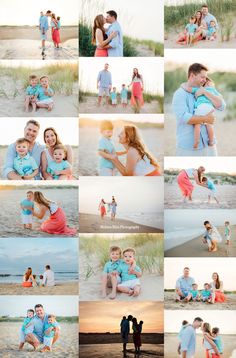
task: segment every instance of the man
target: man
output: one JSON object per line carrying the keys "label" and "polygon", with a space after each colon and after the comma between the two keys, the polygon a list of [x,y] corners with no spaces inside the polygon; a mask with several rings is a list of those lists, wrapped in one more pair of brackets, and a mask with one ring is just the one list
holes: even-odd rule
{"label": "man", "polygon": [[213,226],[209,221],[205,221],[204,224],[204,226],[206,230],[203,237],[203,242],[208,244],[208,249],[210,252],[214,252],[217,251],[217,240],[218,242],[222,241],[222,240],[221,236],[216,227]]}
{"label": "man", "polygon": [[48,10],[45,15],[40,16],[40,26],[39,24],[41,34],[42,46],[42,55],[44,54],[45,48],[45,42],[47,38],[47,32],[49,28],[48,19],[49,16],[51,16],[51,12],[52,11]]}
{"label": "man", "polygon": [[[202,95],[206,96],[217,110],[223,111],[225,108],[225,103],[222,97],[214,95],[202,87],[206,82],[208,68],[202,64],[194,63],[189,67],[187,85],[191,87],[201,87],[194,95],[186,91],[181,86],[174,94],[172,104],[173,110],[175,114],[177,122],[177,144],[176,156],[217,156],[216,141],[214,137],[213,145],[209,146],[209,139],[207,130],[205,124],[213,124],[215,119],[213,114],[211,113],[202,116],[194,115],[195,103],[195,96]],[[200,141],[197,149],[194,148],[194,124],[201,124]]]}
{"label": "man", "polygon": [[109,43],[107,49],[108,47],[108,57],[123,57],[123,36],[120,24],[117,21],[117,13],[113,10],[111,10],[107,12],[106,21],[108,24],[111,24],[106,32],[107,36],[109,36],[113,31],[117,34]]}
{"label": "man", "polygon": [[[39,122],[33,120],[29,120],[26,124],[24,131],[24,137],[30,142],[29,147],[29,153],[35,160],[38,166],[39,170],[39,174],[34,179],[41,180],[40,170],[41,154],[44,150],[45,146],[38,143],[36,139],[39,133],[40,126]],[[21,176],[14,170],[13,166],[14,160],[17,155],[16,149],[15,147],[15,143],[13,143],[8,146],[8,148],[4,165],[3,172],[3,178],[11,180],[23,180]],[[27,180],[26,177],[25,177],[24,181]]]}
{"label": "man", "polygon": [[[21,332],[21,342],[25,342],[24,341],[28,343],[34,347],[34,349],[37,349],[39,345],[43,343],[44,331],[44,326],[45,324],[48,320],[48,315],[44,310],[43,306],[41,304],[37,304],[36,306],[35,304],[35,315],[32,321],[34,328],[33,333],[30,333],[25,336],[25,340]],[[60,330],[59,325],[56,321],[56,327],[54,331],[54,335],[52,345],[58,340],[59,336],[59,332]]]}
{"label": "man", "polygon": [[122,320],[121,329],[121,334],[123,345],[123,353],[125,357],[126,355],[126,348],[128,341],[129,334],[130,332],[130,328],[129,324],[133,317],[132,315],[129,315],[127,318]]}
{"label": "man", "polygon": [[194,36],[195,39],[197,39],[201,34],[204,39],[206,38],[208,34],[208,29],[209,31],[211,21],[214,21],[216,29],[217,31],[219,27],[216,19],[213,15],[209,13],[208,5],[204,4],[201,9],[202,15],[202,20],[205,21],[206,25],[207,25],[207,29],[205,29],[201,27],[198,29],[197,30]]}
{"label": "man", "polygon": [[109,65],[110,64],[106,63],[103,70],[99,72],[97,79],[97,88],[99,92],[98,95],[98,104],[100,107],[101,103],[103,94],[105,93],[106,99],[106,104],[108,105],[109,103],[110,93],[112,86],[112,80],[111,73],[108,71]]}
{"label": "man", "polygon": [[176,284],[175,293],[176,291],[176,302],[179,302],[187,297],[192,289],[192,284],[196,283],[195,282],[194,278],[193,278],[189,276],[190,270],[188,267],[185,267],[183,271],[183,275],[177,279]]}
{"label": "man", "polygon": [[51,270],[50,265],[46,265],[44,274],[43,275],[43,279],[42,286],[55,286],[54,274],[55,273]]}
{"label": "man", "polygon": [[196,349],[196,329],[200,328],[202,325],[203,321],[200,317],[196,317],[193,322],[192,324],[187,325],[184,329],[181,334],[181,343],[180,341],[181,346],[180,349],[182,358],[194,358],[195,353]]}

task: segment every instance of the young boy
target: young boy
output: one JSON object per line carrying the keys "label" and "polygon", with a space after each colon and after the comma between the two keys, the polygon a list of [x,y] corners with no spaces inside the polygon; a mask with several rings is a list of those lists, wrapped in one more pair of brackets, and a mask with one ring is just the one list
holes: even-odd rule
{"label": "young boy", "polygon": [[21,213],[23,228],[26,229],[32,229],[32,220],[33,216],[32,214],[34,207],[33,197],[34,195],[32,191],[28,191],[27,194],[26,192],[27,198],[21,201],[20,206],[21,204],[22,213]]}
{"label": "young boy", "polygon": [[207,283],[204,284],[204,288],[201,292],[201,299],[203,302],[207,302],[210,303],[211,301],[211,292],[210,285]]}
{"label": "young boy", "polygon": [[117,105],[117,98],[116,87],[113,87],[113,91],[111,91],[110,95],[112,103],[112,107],[116,107]]}
{"label": "young boy", "polygon": [[66,159],[65,161],[67,150],[66,152],[66,148],[63,145],[59,144],[54,147],[53,152],[53,158],[54,160],[52,162],[48,163],[47,172],[51,174],[54,180],[64,180],[68,179],[68,177],[72,175],[72,172],[71,165]]}
{"label": "young boy", "polygon": [[214,327],[213,329],[212,327],[212,335],[214,338],[214,343],[215,343],[220,354],[223,355],[223,345],[221,337],[219,335],[219,329],[218,327]]}
{"label": "young boy", "polygon": [[127,248],[127,249],[123,251],[123,260],[120,264],[117,270],[121,277],[121,283],[118,284],[117,289],[120,292],[128,294],[129,296],[133,296],[135,297],[139,295],[141,290],[141,284],[139,279],[142,275],[141,269],[135,263],[135,250],[132,248]]}
{"label": "young boy", "polygon": [[36,102],[36,106],[39,108],[45,108],[49,111],[51,111],[53,107],[53,100],[52,98],[54,94],[53,90],[49,86],[49,80],[48,76],[42,76],[40,79],[40,85],[36,94],[37,97]]}
{"label": "young boy", "polygon": [[25,338],[26,335],[32,333],[33,333],[34,329],[34,325],[32,321],[34,317],[34,310],[32,309],[28,309],[27,312],[27,316],[28,317],[24,318],[23,324],[21,328],[20,337],[20,341],[21,341],[19,346],[19,350],[22,350],[24,346]]}
{"label": "young boy", "polygon": [[212,20],[211,22],[210,20],[210,25],[207,32],[207,40],[214,41],[216,37],[216,25],[214,20]]}
{"label": "young boy", "polygon": [[43,342],[44,346],[41,351],[41,352],[52,351],[52,344],[55,333],[55,329],[58,328],[58,324],[56,321],[56,316],[52,314],[50,314],[49,316],[48,314],[48,319],[44,326],[44,333]]}
{"label": "young boy", "polygon": [[205,184],[203,185],[209,189],[208,198],[208,203],[210,203],[212,197],[214,198],[217,203],[218,204],[219,204],[219,200],[217,199],[216,192],[217,194],[216,188],[213,182],[208,179],[207,177],[203,177],[202,179],[202,183]]}
{"label": "young boy", "polygon": [[126,88],[125,84],[122,84],[121,95],[121,103],[123,108],[126,108],[128,103],[128,90]]}
{"label": "young boy", "polygon": [[29,147],[30,143],[27,139],[23,138],[19,138],[16,142],[15,148],[16,148],[17,155],[14,159],[13,166],[14,170],[23,178],[21,179],[34,179],[35,177],[38,173],[38,166],[36,162],[33,157],[30,156],[29,151]]}
{"label": "young boy", "polygon": [[229,221],[225,221],[225,233],[226,245],[230,245],[231,239],[231,232],[230,223]]}
{"label": "young boy", "polygon": [[35,112],[36,110],[36,94],[38,90],[39,87],[38,78],[36,75],[30,75],[29,78],[29,85],[26,89],[25,106],[25,111],[28,112],[29,112],[29,105],[32,105],[32,112]]}
{"label": "young boy", "polygon": [[198,290],[198,286],[195,282],[193,285],[192,283],[192,289],[191,289],[189,294],[184,300],[185,302],[189,302],[191,300],[195,302],[198,301],[200,301],[200,295]]}
{"label": "young boy", "polygon": [[109,298],[114,299],[116,296],[117,287],[117,283],[121,283],[121,279],[117,272],[118,267],[121,262],[121,251],[120,247],[116,246],[112,246],[109,251],[110,259],[105,265],[103,270],[102,279],[102,297],[106,299],[107,293],[107,287],[108,285],[112,287],[112,291],[110,295],[109,294]]}
{"label": "young boy", "polygon": [[194,35],[197,29],[197,25],[195,23],[196,18],[193,16],[191,16],[189,20],[189,22],[186,26],[185,28],[187,33],[186,34],[186,43],[187,45],[191,45],[193,41]]}

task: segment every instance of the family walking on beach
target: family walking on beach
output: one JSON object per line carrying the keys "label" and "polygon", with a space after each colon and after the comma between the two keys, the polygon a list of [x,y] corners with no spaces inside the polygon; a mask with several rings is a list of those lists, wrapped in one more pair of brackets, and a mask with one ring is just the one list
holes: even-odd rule
{"label": "family walking on beach", "polygon": [[133,338],[133,342],[135,350],[135,354],[139,354],[141,353],[140,348],[142,344],[141,341],[141,335],[144,322],[142,321],[141,320],[138,324],[137,318],[133,317],[132,315],[128,315],[128,317],[124,316],[123,317],[121,321],[120,326],[121,336],[123,344],[123,356],[127,358],[127,345],[129,341],[130,326],[130,322],[132,322]]}
{"label": "family walking on beach", "polygon": [[45,49],[46,51],[46,45],[45,43],[47,39],[47,33],[49,29],[49,23],[48,18],[50,18],[51,36],[54,46],[55,49],[60,49],[60,46],[59,46],[61,42],[60,37],[60,30],[61,26],[60,17],[55,15],[55,13],[51,13],[53,12],[49,10],[45,13],[43,11],[40,13],[39,24],[39,28],[41,36],[42,46],[42,59],[44,60],[46,56]]}
{"label": "family walking on beach", "polygon": [[[101,219],[104,219],[105,215],[107,215],[107,212],[110,212],[111,216],[111,220],[114,221],[116,217],[117,204],[116,200],[114,196],[112,196],[112,198],[111,202],[105,202],[104,198],[103,200],[102,198],[99,204],[98,211],[99,209]],[[107,204],[107,208],[106,210],[106,206]]]}
{"label": "family walking on beach", "polygon": [[25,287],[38,287],[36,286],[43,287],[50,287],[55,286],[54,272],[51,269],[50,265],[46,265],[45,268],[43,275],[39,275],[39,282],[37,278],[37,277],[33,272],[31,267],[29,267],[23,276],[22,286]]}
{"label": "family walking on beach", "polygon": [[103,70],[99,71],[97,78],[98,100],[98,106],[101,106],[103,97],[105,94],[105,103],[107,106],[111,105],[111,109],[117,107],[117,105],[121,105],[125,109],[128,105],[128,89],[131,88],[131,95],[130,104],[133,108],[135,113],[140,113],[141,108],[144,104],[143,94],[144,90],[144,86],[143,77],[139,72],[138,68],[133,68],[133,73],[131,78],[131,82],[127,85],[122,83],[118,84],[120,89],[120,93],[117,92],[117,87],[114,87],[112,81],[112,77],[111,73],[108,69],[110,64],[106,63]]}

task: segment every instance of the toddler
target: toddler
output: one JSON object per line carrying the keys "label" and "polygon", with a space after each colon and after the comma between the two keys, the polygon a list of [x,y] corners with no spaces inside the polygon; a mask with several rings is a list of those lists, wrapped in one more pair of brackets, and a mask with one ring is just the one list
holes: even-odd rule
{"label": "toddler", "polygon": [[211,301],[211,294],[212,296],[210,285],[207,283],[204,284],[204,288],[201,292],[201,298],[202,302],[206,302],[210,303]]}
{"label": "toddler", "polygon": [[202,180],[202,184],[209,189],[208,198],[208,203],[210,203],[212,197],[214,198],[217,203],[218,204],[219,204],[219,200],[218,200],[216,195],[217,193],[216,188],[213,182],[208,179],[207,177],[203,177]]}
{"label": "toddler", "polygon": [[210,26],[208,27],[207,34],[207,39],[211,41],[214,41],[216,37],[216,24],[214,20],[213,20],[211,21],[210,22]]}
{"label": "toddler", "polygon": [[198,301],[200,301],[200,295],[198,290],[198,286],[195,282],[193,285],[192,283],[192,289],[191,289],[189,294],[185,299],[186,302],[189,302],[191,300],[195,302]]}
{"label": "toddler", "polygon": [[218,327],[214,327],[213,329],[212,327],[212,334],[214,342],[215,343],[220,354],[223,355],[223,345],[221,337],[219,335],[219,331],[220,331]]}
{"label": "toddler", "polygon": [[32,112],[35,112],[36,110],[36,94],[38,90],[39,86],[38,81],[38,77],[35,75],[30,75],[29,78],[29,84],[27,88],[26,88],[25,107],[25,111],[28,112],[29,112],[29,107],[31,104],[32,108]]}
{"label": "toddler", "polygon": [[38,173],[38,166],[34,158],[30,156],[29,151],[29,147],[30,143],[27,139],[23,138],[19,138],[16,142],[15,148],[16,148],[17,155],[14,160],[13,164],[13,168],[16,172],[18,174],[23,178],[21,179],[35,179],[35,177]]}
{"label": "toddler", "polygon": [[193,16],[191,16],[189,20],[189,23],[187,24],[185,28],[186,32],[186,43],[187,45],[191,45],[193,41],[194,35],[197,29],[197,25],[195,24],[196,18]]}
{"label": "toddler", "polygon": [[51,174],[54,180],[64,180],[69,178],[67,177],[72,175],[72,173],[71,164],[66,160],[65,160],[67,153],[66,149],[63,145],[59,144],[54,147],[53,152],[53,158],[54,160],[49,163],[48,162],[47,173]]}
{"label": "toddler", "polygon": [[127,107],[128,101],[128,90],[126,88],[125,84],[122,84],[121,95],[121,103],[123,108]]}
{"label": "toddler", "polygon": [[26,199],[22,200],[20,204],[21,206],[22,211],[21,215],[23,227],[25,229],[32,229],[32,223],[33,217],[32,213],[34,208],[34,201],[33,203],[34,193],[31,191],[29,191],[25,194],[27,195]]}
{"label": "toddler", "polygon": [[225,221],[225,233],[226,245],[230,245],[231,237],[231,232],[230,223],[229,221]]}
{"label": "toddler", "polygon": [[49,80],[48,76],[42,76],[40,79],[40,85],[36,94],[37,97],[36,102],[36,106],[39,108],[45,108],[49,111],[51,111],[53,107],[53,100],[52,98],[54,94],[53,90],[49,86]]}
{"label": "toddler", "polygon": [[44,333],[43,342],[44,346],[41,351],[41,352],[52,351],[52,344],[55,333],[55,329],[58,327],[58,323],[56,321],[56,316],[52,314],[49,314],[48,317],[47,321],[44,326]]}
{"label": "toddler", "polygon": [[34,310],[32,309],[28,309],[27,311],[27,315],[26,319],[25,317],[21,328],[20,337],[20,341],[19,349],[22,350],[24,346],[25,340],[25,336],[28,334],[33,333],[34,329],[34,325],[33,321],[34,315]]}
{"label": "toddler", "polygon": [[112,107],[116,107],[117,105],[117,98],[116,87],[113,87],[113,92],[112,90],[110,94],[112,105]]}

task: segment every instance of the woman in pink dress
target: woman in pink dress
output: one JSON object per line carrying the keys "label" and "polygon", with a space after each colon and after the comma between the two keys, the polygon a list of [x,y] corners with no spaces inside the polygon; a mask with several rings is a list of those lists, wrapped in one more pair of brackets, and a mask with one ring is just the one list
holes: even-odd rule
{"label": "woman in pink dress", "polygon": [[143,86],[144,88],[143,82],[143,78],[141,74],[139,74],[139,72],[137,68],[134,68],[133,71],[132,80],[129,86],[129,87],[132,86],[131,91],[131,105],[134,107],[135,113],[139,113],[140,112],[140,108],[144,105],[143,94]]}
{"label": "woman in pink dress", "polygon": [[50,215],[48,219],[43,222],[40,227],[41,231],[46,232],[50,234],[61,235],[65,235],[72,236],[76,235],[76,228],[70,228],[67,226],[66,217],[63,209],[59,207],[56,203],[52,201],[47,199],[41,192],[35,190],[34,195],[34,202],[38,204],[39,208],[39,212],[33,212],[33,216],[37,217],[39,219],[43,219],[45,215],[49,212]]}
{"label": "woman in pink dress", "polygon": [[106,204],[104,200],[105,199],[101,199],[101,202],[99,203],[99,207],[98,209],[100,212],[101,219],[104,219],[104,217],[106,214],[106,209],[105,204]]}
{"label": "woman in pink dress", "polygon": [[213,282],[211,283],[211,287],[213,292],[212,293],[212,303],[219,302],[217,303],[222,303],[226,301],[226,298],[224,294],[223,287],[223,281],[220,281],[219,274],[215,272],[214,272],[212,276]]}
{"label": "woman in pink dress", "polygon": [[205,167],[201,166],[197,169],[192,168],[181,170],[181,171],[178,176],[177,179],[178,184],[183,196],[184,199],[184,203],[187,198],[191,201],[192,199],[192,194],[194,187],[191,181],[191,179],[195,180],[196,184],[203,186],[203,185],[201,181],[202,176],[205,171]]}
{"label": "woman in pink dress", "polygon": [[56,18],[56,16],[57,15],[53,14],[51,16],[51,21],[52,35],[52,39],[55,47],[58,48],[59,48],[59,44],[61,43],[60,36],[59,26],[59,22]]}
{"label": "woman in pink dress", "polygon": [[[194,16],[196,20],[195,19],[195,23],[198,27],[198,29],[201,28],[207,28],[207,26],[205,22],[202,18],[202,12],[200,10],[196,11],[196,12]],[[186,45],[187,41],[187,33],[185,29],[184,32],[180,34],[177,40],[177,43],[180,44]],[[197,39],[195,36],[194,41],[195,42],[202,40],[202,36],[198,36]]]}
{"label": "woman in pink dress", "polygon": [[118,35],[114,32],[113,32],[108,36],[110,37],[107,36],[106,31],[104,27],[106,20],[104,16],[102,15],[97,15],[94,20],[93,28],[92,33],[92,44],[96,46],[96,48],[94,56],[97,57],[107,57],[108,55],[108,50],[107,50],[109,42],[115,37]]}

